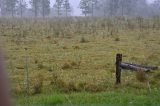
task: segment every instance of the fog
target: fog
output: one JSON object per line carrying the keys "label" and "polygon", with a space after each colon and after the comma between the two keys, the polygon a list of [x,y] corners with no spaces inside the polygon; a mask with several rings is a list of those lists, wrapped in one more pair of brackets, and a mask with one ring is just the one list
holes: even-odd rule
{"label": "fog", "polygon": [[143,16],[145,17],[159,15],[160,13],[160,0],[0,0],[1,1],[0,8],[0,14],[1,16],[10,17],[44,17],[63,16]]}
{"label": "fog", "polygon": [[[73,6],[74,10],[72,15],[75,16],[82,16],[82,13],[79,7],[79,4],[80,0],[70,0],[71,6]],[[153,3],[154,0],[147,0],[148,3]],[[51,0],[51,6],[53,6],[54,2],[54,0]],[[30,0],[26,1],[29,2],[29,1]],[[29,3],[28,4],[29,6]]]}

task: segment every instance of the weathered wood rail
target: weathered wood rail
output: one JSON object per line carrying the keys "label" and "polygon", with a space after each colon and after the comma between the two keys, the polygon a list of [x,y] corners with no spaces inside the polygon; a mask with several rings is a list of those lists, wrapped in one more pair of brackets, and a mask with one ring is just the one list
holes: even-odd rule
{"label": "weathered wood rail", "polygon": [[129,70],[134,71],[142,71],[147,72],[153,70],[157,70],[158,68],[159,67],[147,66],[141,65],[128,63],[126,62],[122,62],[122,54],[117,54],[116,57],[116,84],[120,84],[121,82],[121,69]]}

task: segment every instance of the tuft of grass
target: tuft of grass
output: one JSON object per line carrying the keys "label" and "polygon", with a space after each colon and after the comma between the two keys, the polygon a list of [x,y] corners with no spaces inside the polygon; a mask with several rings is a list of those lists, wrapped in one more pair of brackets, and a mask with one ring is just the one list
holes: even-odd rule
{"label": "tuft of grass", "polygon": [[36,65],[38,62],[38,60],[36,58],[34,62]]}
{"label": "tuft of grass", "polygon": [[49,36],[45,37],[49,40],[51,39],[51,36]]}
{"label": "tuft of grass", "polygon": [[63,70],[70,69],[73,67],[68,63],[64,63],[62,67]]}
{"label": "tuft of grass", "polygon": [[69,49],[65,46],[61,47],[64,49]]}
{"label": "tuft of grass", "polygon": [[86,37],[81,37],[80,43],[87,43],[88,41],[84,38]]}
{"label": "tuft of grass", "polygon": [[44,80],[42,73],[37,73],[31,77],[33,77],[31,84],[32,82],[32,92],[30,93],[34,94],[38,94],[42,92],[43,82],[43,78]]}
{"label": "tuft of grass", "polygon": [[136,77],[138,81],[143,82],[147,82],[148,80],[146,73],[142,71],[138,71],[137,73],[136,71]]}
{"label": "tuft of grass", "polygon": [[81,48],[78,46],[73,46],[73,48],[78,50],[79,49]]}
{"label": "tuft of grass", "polygon": [[44,67],[43,63],[38,63],[38,69],[43,69]]}
{"label": "tuft of grass", "polygon": [[156,73],[156,75],[154,75],[155,80],[156,79],[160,79],[160,72]]}
{"label": "tuft of grass", "polygon": [[120,38],[116,37],[118,38],[115,38],[115,41],[120,41]]}

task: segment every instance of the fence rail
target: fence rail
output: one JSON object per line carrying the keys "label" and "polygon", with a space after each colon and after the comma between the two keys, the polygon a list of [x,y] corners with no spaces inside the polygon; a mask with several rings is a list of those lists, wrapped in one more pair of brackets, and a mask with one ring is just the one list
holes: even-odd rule
{"label": "fence rail", "polygon": [[121,82],[121,69],[129,70],[134,71],[142,71],[147,72],[152,70],[156,70],[159,68],[157,67],[151,66],[147,66],[135,64],[128,63],[126,62],[122,62],[122,56],[123,58],[122,54],[117,54],[116,57],[116,84],[120,84]]}

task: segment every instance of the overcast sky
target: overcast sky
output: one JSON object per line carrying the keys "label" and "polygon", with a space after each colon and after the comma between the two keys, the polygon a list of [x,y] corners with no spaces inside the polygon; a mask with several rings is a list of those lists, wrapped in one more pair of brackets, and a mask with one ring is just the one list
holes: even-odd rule
{"label": "overcast sky", "polygon": [[[78,16],[82,15],[80,9],[79,8],[79,4],[80,0],[70,0],[71,5],[73,8],[73,15]],[[50,0],[51,2],[51,6],[53,6],[55,0]],[[151,3],[155,0],[146,0],[150,3]],[[28,0],[28,1],[29,1],[30,0]]]}

